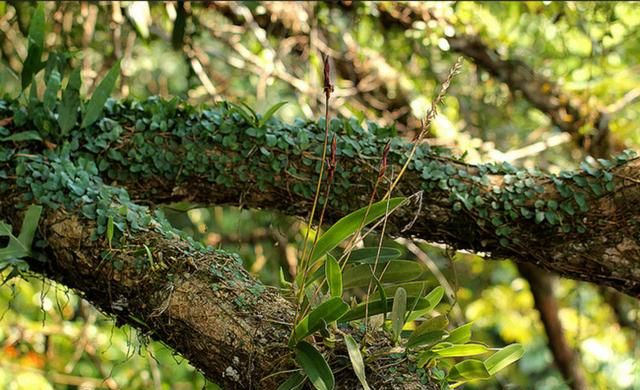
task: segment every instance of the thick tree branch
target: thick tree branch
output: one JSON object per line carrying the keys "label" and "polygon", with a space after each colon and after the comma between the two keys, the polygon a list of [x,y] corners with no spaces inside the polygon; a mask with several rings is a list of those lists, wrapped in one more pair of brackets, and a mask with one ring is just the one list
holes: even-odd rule
{"label": "thick tree branch", "polygon": [[[39,230],[46,242],[46,261],[29,260],[30,270],[44,275],[76,290],[103,312],[114,317],[118,325],[127,324],[137,328],[145,335],[163,342],[185,357],[208,378],[226,389],[275,389],[296,369],[287,342],[290,335],[294,312],[293,305],[273,288],[262,285],[248,274],[238,256],[223,251],[203,248],[183,238],[165,224],[152,220],[148,229],[131,231],[111,246],[103,236],[95,240],[96,223],[78,214],[77,210],[60,209],[47,212],[40,222]],[[345,359],[346,351],[339,339],[335,352],[329,351],[329,362],[337,372],[337,389],[351,389],[356,387],[357,380]],[[402,367],[392,375],[399,379],[385,388],[402,389],[434,389],[435,384],[422,384],[416,375]],[[14,194],[0,201],[0,219],[8,220],[18,227],[22,217],[14,206],[21,198]],[[379,361],[371,363],[368,378],[371,385],[380,386],[392,376],[388,368]],[[376,342],[385,346],[382,334]]]}
{"label": "thick tree branch", "polygon": [[[446,152],[421,145],[397,192],[407,195],[421,193],[421,204],[396,214],[389,222],[389,230],[396,235],[416,218],[409,233],[429,241],[446,243],[456,248],[485,253],[491,258],[509,258],[522,262],[531,262],[569,277],[610,286],[633,296],[640,296],[640,202],[638,159],[627,161],[625,157],[601,167],[585,165],[585,172],[552,176],[516,169],[507,165],[472,166],[458,161]],[[259,127],[223,104],[199,114],[189,108],[179,109],[176,101],[164,103],[153,99],[141,104],[111,104],[106,118],[98,125],[74,134],[76,150],[71,153],[94,159],[105,179],[126,187],[134,199],[151,204],[183,199],[204,204],[234,204],[247,207],[269,208],[293,215],[305,214],[313,191],[311,183],[320,165],[322,126],[305,122],[287,125],[273,119],[268,126]],[[387,140],[361,128],[354,122],[335,120],[330,127],[338,133],[338,165],[328,213],[330,221],[367,203],[377,175],[377,165]],[[388,161],[397,172],[411,145],[398,139],[393,139]],[[13,157],[17,163],[26,157]],[[388,129],[377,129],[383,135]]]}

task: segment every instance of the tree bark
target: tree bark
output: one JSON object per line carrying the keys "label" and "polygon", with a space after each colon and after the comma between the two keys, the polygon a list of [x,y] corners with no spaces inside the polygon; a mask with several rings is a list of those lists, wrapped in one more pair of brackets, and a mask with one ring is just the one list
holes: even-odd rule
{"label": "tree bark", "polygon": [[[632,296],[640,297],[640,222],[639,159],[623,157],[608,163],[609,168],[585,165],[585,171],[558,176],[519,170],[508,165],[467,165],[446,152],[425,144],[417,148],[415,157],[397,188],[396,194],[420,194],[420,202],[391,216],[388,226],[390,234],[402,234],[402,229],[410,225],[409,234],[433,242],[445,243],[455,248],[484,253],[487,258],[533,263],[568,277],[613,287]],[[101,124],[76,135],[76,150],[68,158],[94,158],[104,180],[127,189],[132,198],[146,204],[157,204],[183,200],[209,205],[230,204],[254,208],[268,208],[292,215],[304,215],[310,208],[316,174],[319,169],[323,132],[316,123],[298,122],[294,127],[274,120],[260,129],[223,104],[200,113],[175,107],[176,103],[151,99],[143,103],[114,104]],[[352,122],[334,120],[331,126],[336,138],[338,163],[328,209],[328,221],[334,221],[346,212],[366,205],[378,175],[377,168],[387,141]],[[398,139],[391,139],[387,173],[398,172],[413,145]],[[29,164],[29,158],[21,154],[13,159],[14,163]],[[176,110],[163,120],[154,110],[170,110]],[[154,117],[165,129],[146,128]]]}
{"label": "tree bark", "polygon": [[[293,367],[286,344],[291,327],[292,305],[275,291],[251,279],[233,254],[201,249],[176,234],[140,204],[155,205],[178,200],[207,204],[233,204],[245,207],[273,209],[293,215],[303,215],[309,210],[320,162],[324,125],[298,121],[292,126],[273,119],[264,124],[256,123],[223,103],[200,112],[188,106],[153,98],[141,103],[109,102],[104,117],[86,129],[76,129],[67,135],[45,133],[50,140],[2,141],[0,165],[0,217],[19,225],[18,205],[36,201],[48,207],[39,229],[47,242],[46,261],[31,260],[31,269],[78,290],[102,310],[140,328],[182,353],[210,378],[228,388],[271,388],[285,378],[273,374]],[[586,171],[559,177],[517,170],[509,166],[470,166],[441,149],[420,145],[396,191],[421,201],[392,215],[387,228],[393,234],[409,234],[457,248],[484,252],[488,258],[511,258],[521,262],[532,262],[570,277],[612,286],[637,298],[640,294],[640,264],[638,257],[640,218],[638,159],[618,159],[605,168],[585,167]],[[328,210],[329,222],[367,203],[379,174],[378,167],[388,141],[379,136],[388,129],[362,128],[353,122],[335,120],[330,126],[336,138],[337,167]],[[558,217],[567,225],[586,229],[565,232],[553,218],[537,221],[509,212],[513,206],[535,210],[537,201],[561,203],[573,198],[580,193],[589,209]],[[393,138],[389,143],[384,189],[410,153],[412,144]],[[14,102],[0,102],[0,120],[12,135],[32,129],[33,123],[23,120],[18,126],[13,119],[23,109]],[[104,236],[108,217],[113,220],[123,234],[111,245]],[[612,188],[596,196],[578,184],[605,185],[606,174],[610,175]],[[397,384],[398,388],[425,388],[407,372],[407,380]],[[371,371],[376,382],[390,377],[382,366]],[[525,196],[517,190],[526,188],[537,190]],[[338,356],[333,356],[332,365],[345,364]],[[515,194],[502,200],[497,194]],[[342,383],[353,383],[349,375]],[[506,242],[504,228],[510,229]],[[551,212],[547,205],[540,212]]]}

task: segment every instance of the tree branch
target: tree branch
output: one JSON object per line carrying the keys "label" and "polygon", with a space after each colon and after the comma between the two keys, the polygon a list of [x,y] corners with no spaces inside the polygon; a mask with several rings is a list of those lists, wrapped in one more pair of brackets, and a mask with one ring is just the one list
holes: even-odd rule
{"label": "tree branch", "polygon": [[[603,166],[585,164],[585,171],[558,176],[520,170],[507,165],[494,164],[473,166],[457,160],[446,151],[424,145],[420,146],[399,188],[399,193],[409,195],[422,192],[422,203],[411,210],[404,210],[389,220],[390,233],[398,235],[418,215],[409,233],[428,241],[446,243],[455,248],[485,253],[488,258],[510,258],[520,262],[531,262],[569,277],[610,286],[636,297],[640,296],[640,219],[639,160],[623,156]],[[205,204],[231,204],[256,208],[268,208],[292,215],[306,214],[313,191],[311,180],[319,169],[323,125],[299,121],[292,126],[273,119],[261,127],[239,115],[236,108],[226,108],[224,103],[199,113],[188,107],[180,108],[177,101],[164,102],[152,98],[143,103],[111,103],[106,117],[98,125],[74,133],[76,149],[68,158],[83,156],[94,160],[104,178],[127,188],[133,198],[148,204],[185,200]],[[372,133],[385,134],[389,129],[365,130],[352,121],[333,120],[330,128],[337,133],[338,166],[328,212],[328,220],[335,220],[346,212],[366,205],[377,176],[377,163],[388,140]],[[393,138],[388,159],[390,166],[402,164],[412,144]],[[24,163],[29,157],[13,157],[15,163]]]}

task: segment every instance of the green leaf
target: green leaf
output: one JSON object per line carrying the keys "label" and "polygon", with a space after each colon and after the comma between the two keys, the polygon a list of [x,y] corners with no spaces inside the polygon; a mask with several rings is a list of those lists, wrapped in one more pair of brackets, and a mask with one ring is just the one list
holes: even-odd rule
{"label": "green leaf", "polygon": [[307,315],[296,325],[291,343],[293,345],[298,341],[318,330],[322,327],[324,323],[329,323],[340,319],[343,315],[349,311],[349,307],[340,297],[334,297],[321,304],[313,310]]}
{"label": "green leaf", "polygon": [[409,348],[426,347],[434,345],[442,341],[447,337],[448,333],[443,330],[434,330],[422,334],[418,336],[414,337],[412,336],[408,341],[406,347]]}
{"label": "green leaf", "polygon": [[408,297],[422,297],[426,291],[428,291],[427,287],[430,282],[421,281],[417,281],[413,282],[404,283],[386,287],[384,288],[386,295],[390,296],[395,295],[396,290],[399,288],[405,288]]}
{"label": "green leaf", "polygon": [[68,134],[71,129],[75,126],[78,114],[78,109],[81,105],[80,95],[79,92],[81,85],[81,75],[80,68],[76,68],[71,74],[66,87],[62,94],[62,98],[58,106],[58,122],[63,136]]}
{"label": "green leaf", "polygon": [[47,81],[45,90],[43,98],[43,104],[46,109],[50,111],[53,111],[56,105],[58,91],[60,90],[61,84],[61,75],[55,68],[51,73]]}
{"label": "green leaf", "polygon": [[489,350],[487,347],[481,344],[476,344],[472,343],[466,344],[456,344],[448,345],[451,343],[444,343],[448,346],[432,349],[433,352],[442,357],[459,357],[472,356],[482,354],[488,352]]}
{"label": "green leaf", "polygon": [[330,293],[332,297],[341,297],[343,292],[342,281],[342,272],[340,266],[335,258],[328,254],[325,263],[325,273]]}
{"label": "green leaf", "polygon": [[[378,265],[375,272],[375,275],[381,283],[399,283],[411,281],[420,278],[430,274],[428,269],[425,265],[415,261],[403,260],[395,260],[382,265]],[[343,288],[349,288],[364,287],[368,286],[373,275],[372,265],[366,264],[360,264],[345,268],[343,272]]]}
{"label": "green leaf", "polygon": [[112,245],[112,241],[114,233],[114,220],[113,216],[109,216],[107,223],[107,227],[106,231],[107,239],[109,247],[113,246]]}
{"label": "green leaf", "polygon": [[475,359],[467,359],[455,365],[450,371],[448,377],[448,381],[466,381],[480,379],[488,379],[491,375],[486,368],[483,362],[479,360]]}
{"label": "green leaf", "polygon": [[282,102],[277,103],[267,110],[258,124],[258,128],[264,126],[269,119],[283,106],[288,103],[286,101],[282,101]]}
{"label": "green leaf", "polygon": [[28,39],[28,47],[27,56],[23,64],[23,68],[21,74],[21,85],[23,90],[30,84],[36,74],[41,70],[44,64],[41,60],[44,47],[45,24],[44,7],[44,3],[39,3],[32,15],[29,26]]}
{"label": "green leaf", "polygon": [[[378,279],[374,277],[373,279],[376,284],[376,285],[378,292],[380,301],[382,305],[382,307],[383,313],[387,313],[388,311],[387,301],[388,303],[386,292],[382,285]],[[383,316],[386,317],[386,314]]]}
{"label": "green leaf", "polygon": [[485,360],[484,364],[488,372],[493,375],[504,368],[516,361],[520,359],[524,354],[524,349],[521,344],[512,344],[505,347],[493,354],[492,356]]}
{"label": "green leaf", "polygon": [[379,248],[375,247],[368,247],[353,250],[348,258],[348,262],[353,263],[371,264],[376,262],[376,258],[378,254],[378,249],[380,249],[380,253],[377,259],[378,263],[385,262],[400,257],[402,253],[400,250],[394,248],[384,247]]}
{"label": "green leaf", "polygon": [[589,210],[589,206],[588,205],[585,197],[583,193],[579,192],[575,192],[574,194],[574,198],[580,210],[580,211],[585,212]]}
{"label": "green leaf", "polygon": [[424,299],[428,302],[427,306],[421,309],[415,308],[407,320],[408,321],[412,321],[422,316],[427,313],[431,312],[441,301],[444,295],[444,289],[442,286],[438,286],[431,291]]}
{"label": "green leaf", "polygon": [[402,288],[398,288],[395,293],[393,303],[391,315],[392,329],[393,336],[395,341],[399,341],[402,330],[404,326],[404,323],[407,305],[407,295],[406,291]]}
{"label": "green leaf", "polygon": [[36,131],[25,131],[23,132],[19,132],[3,138],[0,141],[4,142],[9,141],[17,142],[30,141],[42,141],[40,134]]}
{"label": "green leaf", "polygon": [[[365,315],[372,316],[379,314],[385,313],[388,307],[390,307],[393,303],[392,299],[388,299],[386,303],[379,300],[376,300],[359,304],[354,307],[338,320],[341,322],[346,322],[364,318]],[[412,308],[414,304],[416,310],[427,308],[430,304],[425,298],[419,298],[416,302],[416,298],[409,298],[407,301],[407,306]]]}
{"label": "green leaf", "polygon": [[257,119],[246,111],[246,109],[242,107],[231,102],[226,103],[232,106],[232,110],[230,111],[237,112],[246,122],[246,123],[254,126],[257,127]]}
{"label": "green leaf", "polygon": [[315,389],[320,390],[332,390],[335,384],[335,380],[332,371],[321,353],[313,346],[305,341],[300,341],[295,348],[295,360],[304,370]]}
{"label": "green leaf", "polygon": [[306,376],[299,372],[295,372],[297,373],[292,374],[289,378],[278,387],[277,390],[301,390],[307,378]]}
{"label": "green leaf", "polygon": [[281,266],[279,269],[279,281],[280,287],[285,288],[290,288],[292,287],[292,283],[286,280],[284,272],[284,271]]}
{"label": "green leaf", "polygon": [[449,322],[446,316],[442,315],[438,315],[427,320],[420,324],[412,333],[409,339],[409,343],[414,338],[426,333],[438,330],[445,330]]}
{"label": "green leaf", "polygon": [[86,128],[95,122],[102,113],[105,104],[112,92],[114,88],[120,72],[120,60],[118,60],[97,87],[87,105],[82,121],[81,128]]}
{"label": "green leaf", "polygon": [[313,262],[322,257],[348,237],[357,232],[358,229],[385,215],[386,213],[402,203],[407,198],[401,197],[397,197],[382,201],[372,204],[370,208],[364,207],[342,218],[328,229],[318,240],[314,248],[310,261]]}
{"label": "green leaf", "polygon": [[30,205],[25,215],[19,235],[16,238],[12,233],[12,229],[10,225],[0,221],[0,236],[5,236],[9,237],[9,244],[4,248],[0,248],[0,261],[5,261],[16,258],[28,257],[31,253],[31,245],[35,234],[42,210],[42,206],[36,205]]}
{"label": "green leaf", "polygon": [[346,334],[344,337],[345,343],[346,344],[349,356],[352,366],[357,377],[364,390],[371,390],[366,380],[365,368],[363,358],[361,352],[357,343],[351,335]]}
{"label": "green leaf", "polygon": [[471,337],[471,329],[472,323],[468,323],[461,326],[451,331],[447,341],[454,344],[463,344],[469,341]]}

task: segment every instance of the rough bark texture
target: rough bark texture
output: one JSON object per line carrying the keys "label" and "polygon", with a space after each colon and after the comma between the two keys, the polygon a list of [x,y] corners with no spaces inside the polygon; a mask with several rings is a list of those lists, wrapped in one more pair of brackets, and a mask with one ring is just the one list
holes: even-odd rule
{"label": "rough bark texture", "polygon": [[[109,103],[105,117],[89,128],[73,130],[69,135],[48,134],[57,144],[28,141],[2,143],[0,163],[1,184],[0,218],[19,224],[15,204],[36,201],[49,207],[40,229],[48,244],[46,262],[31,261],[31,268],[82,292],[101,309],[143,329],[185,355],[211,379],[232,388],[271,388],[285,378],[269,375],[291,367],[286,344],[293,308],[283,297],[252,280],[232,255],[216,251],[203,251],[176,237],[154,218],[136,228],[138,221],[149,217],[149,211],[139,205],[184,200],[205,204],[229,204],[272,209],[299,216],[309,211],[314,179],[317,174],[324,126],[303,121],[290,126],[274,119],[260,127],[224,104],[199,112],[187,106],[151,99],[142,103]],[[403,234],[402,229],[411,224],[409,234],[462,249],[481,251],[493,258],[512,258],[521,262],[533,262],[567,276],[614,287],[636,297],[640,295],[640,264],[638,257],[640,218],[638,159],[622,159],[561,178],[502,166],[470,166],[442,151],[421,144],[397,190],[400,195],[422,194],[419,201],[392,216],[387,229],[394,234]],[[336,133],[338,166],[328,214],[331,221],[367,203],[378,174],[377,168],[387,141],[374,134],[375,125],[366,130],[351,122],[333,121],[330,127]],[[538,201],[574,202],[575,194],[581,194],[587,209],[536,221],[531,217],[510,213],[512,206],[549,213],[558,206],[533,206]],[[390,141],[387,175],[398,172],[412,145],[400,140]],[[3,124],[13,135],[33,127],[23,119],[17,125],[11,116],[23,112],[12,103],[0,102]],[[125,225],[123,240],[111,249],[104,237],[106,215]],[[414,377],[401,383],[385,384],[385,388],[424,388]],[[603,184],[609,174],[611,189],[593,195],[587,187]],[[382,366],[372,370],[373,381],[390,377]],[[344,366],[344,358],[335,354],[334,367]],[[556,219],[561,218],[570,229],[566,232]],[[91,241],[95,227],[99,239]],[[497,194],[509,194],[503,201]]]}
{"label": "rough bark texture", "polygon": [[[30,261],[30,269],[74,289],[103,312],[114,317],[117,325],[128,324],[137,328],[145,335],[163,342],[186,358],[208,378],[226,389],[274,389],[287,378],[294,366],[291,351],[287,345],[294,314],[294,306],[274,288],[262,285],[246,272],[237,256],[221,251],[200,249],[161,226],[127,236],[125,245],[111,249],[104,239],[94,240],[95,223],[77,215],[73,210],[48,211],[41,219],[38,230],[48,245],[45,251],[46,262]],[[382,365],[390,362],[379,361],[369,364],[368,381],[375,388],[415,390],[437,388],[435,384],[423,383],[403,366],[391,373]],[[347,360],[345,347],[338,342],[337,348],[329,354],[331,366],[336,370],[336,389],[353,389],[359,386]],[[21,215],[13,206],[18,197],[9,197],[0,201],[0,217],[19,227]],[[392,348],[379,334],[377,348]],[[150,251],[153,260],[148,259],[145,245]]]}

